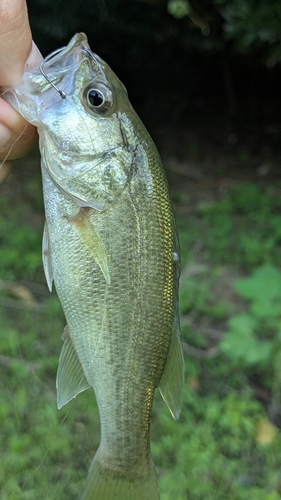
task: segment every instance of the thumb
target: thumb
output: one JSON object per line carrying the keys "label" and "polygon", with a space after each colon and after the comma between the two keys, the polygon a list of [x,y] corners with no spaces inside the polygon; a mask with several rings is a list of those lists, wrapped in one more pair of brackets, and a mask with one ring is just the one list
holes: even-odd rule
{"label": "thumb", "polygon": [[27,7],[25,0],[0,0],[0,86],[7,86],[17,82],[21,77],[23,73],[25,63],[31,51],[32,45],[32,37],[28,17]]}
{"label": "thumb", "polygon": [[[25,0],[0,0],[0,86],[8,86],[16,83],[21,78],[24,71],[28,71],[40,64],[42,57],[36,46],[32,41],[32,37],[28,18],[28,14]],[[0,98],[0,164],[1,170],[0,177],[4,177],[6,172],[9,172],[11,163],[6,161],[21,157],[33,147],[37,140],[37,133],[35,127],[29,124],[6,102]]]}

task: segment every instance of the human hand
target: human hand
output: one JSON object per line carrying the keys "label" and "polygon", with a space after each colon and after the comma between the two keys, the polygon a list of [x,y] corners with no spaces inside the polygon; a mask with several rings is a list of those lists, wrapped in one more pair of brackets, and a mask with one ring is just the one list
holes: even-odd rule
{"label": "human hand", "polygon": [[[42,57],[37,47],[32,41],[32,37],[28,17],[26,2],[25,0],[0,0],[0,86],[8,86],[16,83],[22,76],[23,72],[32,69],[40,64]],[[13,160],[22,156],[32,149],[37,140],[37,132],[36,128],[30,124],[4,100],[0,97],[0,185],[10,173]]]}

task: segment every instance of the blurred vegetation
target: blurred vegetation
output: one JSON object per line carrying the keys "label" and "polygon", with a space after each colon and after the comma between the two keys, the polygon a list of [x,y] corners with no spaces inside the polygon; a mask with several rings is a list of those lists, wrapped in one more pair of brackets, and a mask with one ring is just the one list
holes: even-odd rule
{"label": "blurred vegetation", "polygon": [[262,54],[268,65],[272,66],[281,61],[281,39],[280,34],[281,12],[281,3],[277,0],[268,1],[256,0],[217,0],[220,12],[224,20],[223,28],[225,40],[232,40],[236,50],[244,52],[249,51]]}
{"label": "blurred vegetation", "polygon": [[[112,37],[118,35],[134,38],[134,55],[145,53],[150,42],[163,45],[176,44],[189,51],[196,49],[200,51],[212,50],[221,51],[230,48],[239,52],[254,52],[271,67],[281,61],[281,41],[280,37],[281,15],[281,8],[279,0],[122,0],[86,0],[80,3],[75,0],[62,0],[55,2],[51,0],[29,0],[28,3],[32,27],[36,42],[43,48],[53,44],[57,47],[58,42],[65,41],[78,30],[86,31],[91,41],[103,36],[102,45],[111,47]],[[116,39],[117,47],[121,41]]]}
{"label": "blurred vegetation", "polygon": [[[178,190],[173,194],[179,229],[183,263],[180,298],[183,347],[186,355],[186,380],[182,413],[178,422],[174,422],[157,392],[154,405],[152,427],[152,451],[160,479],[161,499],[196,500],[217,499],[242,500],[252,498],[256,500],[281,500],[281,434],[279,428],[281,424],[281,360],[281,257],[279,252],[281,223],[279,214],[281,185],[241,181],[234,183],[222,194],[206,201],[200,196],[188,216],[181,213],[186,204],[186,194]],[[1,257],[0,308],[1,335],[0,340],[0,391],[1,451],[0,500],[37,500],[39,495],[48,500],[78,499],[90,463],[99,441],[99,419],[94,395],[89,389],[61,410],[57,410],[55,383],[64,319],[56,294],[48,292],[42,270],[40,251],[43,222],[43,211],[39,172],[34,168],[38,159],[32,156],[23,164],[29,166],[12,175],[1,188],[0,207],[4,217],[0,226]]]}

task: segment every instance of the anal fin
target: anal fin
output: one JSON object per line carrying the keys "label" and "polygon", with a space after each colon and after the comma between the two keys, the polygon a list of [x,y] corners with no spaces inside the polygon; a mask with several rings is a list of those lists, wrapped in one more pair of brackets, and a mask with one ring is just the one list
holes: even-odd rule
{"label": "anal fin", "polygon": [[174,419],[178,419],[180,414],[182,399],[185,367],[181,341],[180,336],[178,320],[176,319],[170,347],[164,371],[163,373],[158,387],[162,397],[169,409]]}
{"label": "anal fin", "polygon": [[75,349],[69,334],[68,328],[66,325],[63,335],[64,342],[60,356],[56,382],[57,392],[57,407],[60,409],[72,399],[85,390],[90,387],[86,377],[82,366]]}

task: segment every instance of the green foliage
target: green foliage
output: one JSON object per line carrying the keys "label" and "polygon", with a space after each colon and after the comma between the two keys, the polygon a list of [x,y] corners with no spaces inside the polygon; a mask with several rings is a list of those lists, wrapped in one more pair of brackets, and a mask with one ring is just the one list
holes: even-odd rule
{"label": "green foliage", "polygon": [[168,12],[176,18],[180,19],[183,17],[187,16],[190,12],[190,6],[188,1],[186,0],[169,0],[167,6],[167,8]]}
{"label": "green foliage", "polygon": [[[49,312],[49,307],[39,313],[28,309],[9,312],[0,307],[1,334],[0,359],[1,366],[0,395],[0,418],[1,428],[0,443],[1,449],[0,496],[1,500],[37,500],[39,495],[49,500],[62,499],[76,499],[80,493],[90,459],[98,443],[99,420],[93,394],[89,394],[88,398],[82,395],[78,406],[73,402],[65,409],[58,411],[56,405],[55,382],[59,351],[61,346],[60,334],[63,330],[64,321],[61,313],[54,318],[52,312],[53,304]],[[18,325],[23,322],[21,333]],[[76,460],[75,453],[80,454]],[[73,466],[69,465],[73,460]]]}
{"label": "green foliage", "polygon": [[234,285],[236,290],[239,295],[247,300],[249,304],[247,312],[232,317],[228,323],[228,330],[220,345],[222,351],[235,362],[243,365],[246,367],[258,366],[260,371],[266,371],[272,375],[272,385],[275,391],[281,389],[281,273],[279,269],[270,265],[264,265],[256,270],[250,278],[243,278],[236,281]]}
{"label": "green foliage", "polygon": [[[9,210],[9,220],[5,220],[5,236],[0,243],[2,248],[1,249],[0,275],[9,280],[13,280],[15,277],[22,278],[31,274],[33,275],[41,269],[40,246],[41,248],[40,238],[41,232],[35,230],[26,224],[19,227],[16,225],[15,216],[11,214],[12,210]],[[0,210],[6,210],[2,203],[0,203]],[[27,247],[28,251],[23,252]]]}
{"label": "green foliage", "polygon": [[[73,500],[79,498],[89,464],[99,442],[99,420],[93,393],[89,390],[82,394],[59,412],[56,407],[55,377],[61,343],[59,332],[63,330],[64,322],[61,314],[53,316],[55,297],[44,312],[25,311],[11,312],[0,309],[1,330],[4,334],[1,338],[0,422],[1,426],[0,443],[1,447],[0,500],[36,500],[40,495],[48,500]],[[171,498],[195,500],[210,498],[235,500],[279,498],[277,491],[281,457],[279,436],[270,447],[260,448],[256,441],[256,425],[266,415],[262,405],[253,399],[250,391],[235,392],[231,390],[223,396],[193,384],[201,375],[201,368],[196,359],[189,359],[187,365],[187,376],[182,414],[178,422],[174,422],[158,394],[154,408],[152,436],[152,454],[157,465],[160,478],[161,500],[167,500]],[[23,320],[23,332],[17,326]]]}
{"label": "green foliage", "polygon": [[203,267],[200,271],[200,266],[198,275],[194,276],[186,277],[183,275],[179,293],[179,300],[180,310],[182,314],[187,314],[192,313],[198,315],[202,314],[214,320],[218,320],[225,319],[228,315],[232,307],[224,300],[218,300],[217,296],[214,294],[213,289],[216,285],[218,277],[216,272],[210,273],[209,269]]}
{"label": "green foliage", "polygon": [[[59,43],[63,43],[78,30],[84,31],[90,36],[94,35],[96,41],[99,36],[103,46],[110,52],[109,44],[115,35],[130,37],[133,42],[134,47],[133,51],[141,55],[141,48],[146,52],[145,47],[157,40],[168,44],[176,39],[178,46],[184,46],[186,50],[195,50],[226,49],[231,40],[236,51],[242,52],[251,51],[262,55],[269,65],[273,65],[281,61],[281,45],[280,38],[281,10],[279,0],[262,1],[258,0],[207,0],[197,3],[186,0],[148,0],[144,1],[140,0],[127,0],[87,1],[80,3],[74,0],[61,0],[57,3],[50,0],[29,0],[29,12],[32,29],[36,41],[43,50],[48,45],[47,52]],[[126,47],[127,52],[126,57],[131,51],[131,42]],[[190,23],[185,22],[186,15],[191,19]],[[222,28],[218,29],[222,17]],[[165,15],[167,10],[170,16]],[[209,19],[211,23],[209,28]]]}
{"label": "green foliage", "polygon": [[[278,430],[265,444],[261,444],[258,429],[261,422],[268,422],[267,408],[255,397],[248,379],[254,369],[256,375],[264,376],[264,385],[276,395],[274,401],[278,404],[281,336],[280,322],[281,294],[279,268],[263,264],[250,277],[235,281],[235,289],[240,298],[238,315],[232,316],[237,303],[229,303],[226,291],[226,272],[222,264],[236,266],[236,275],[258,263],[278,261],[280,234],[280,205],[278,188],[263,189],[244,182],[230,189],[222,200],[194,209],[189,216],[178,220],[182,252],[182,278],[180,296],[184,342],[196,350],[195,355],[187,355],[183,409],[179,421],[175,422],[158,394],[153,408],[152,431],[152,451],[160,479],[161,500],[207,500],[225,500],[280,500],[281,436]],[[81,394],[61,410],[57,410],[55,380],[65,321],[57,297],[47,291],[41,265],[42,201],[36,187],[39,183],[32,174],[32,181],[26,180],[24,187],[26,197],[20,196],[15,187],[16,181],[12,178],[0,200],[3,217],[0,226],[1,255],[0,262],[1,289],[0,300],[0,427],[1,468],[0,473],[0,500],[37,500],[40,496],[47,500],[73,500],[79,498],[91,460],[99,443],[99,418],[94,396],[91,390]],[[217,337],[208,336],[208,329],[216,334],[226,330],[225,323],[230,316],[229,329],[220,345]],[[27,295],[16,296],[18,281],[32,292],[33,300]],[[248,236],[251,228],[251,239],[241,247],[239,242]],[[246,246],[250,245],[258,250],[254,258]],[[212,349],[218,354],[209,358],[207,349]],[[271,233],[272,245],[264,244]],[[227,342],[233,346],[227,351]],[[177,203],[183,202],[179,195]]]}
{"label": "green foliage", "polygon": [[[176,425],[172,423],[167,412],[162,412],[158,415],[161,426],[161,437],[159,432],[158,440],[153,443],[152,450],[157,463],[161,463],[160,476],[161,500],[169,500],[173,498],[180,500],[205,500],[206,498],[220,500],[239,500],[275,498],[280,499],[278,492],[278,471],[281,465],[280,436],[270,449],[258,447],[256,439],[256,431],[257,425],[264,413],[260,403],[253,400],[250,393],[244,392],[239,394],[231,392],[222,398],[209,394],[204,396],[200,395],[190,387],[187,380],[187,384],[184,400],[184,408],[180,420]],[[272,454],[274,454],[274,463],[272,463]]]}
{"label": "green foliage", "polygon": [[280,357],[281,347],[281,272],[276,268],[268,264],[257,269],[250,277],[237,280],[234,285],[237,292],[242,297],[249,301],[248,311],[244,313],[234,316],[228,321],[228,332],[221,343],[221,347],[224,352],[234,360],[240,360],[249,365],[260,363],[261,366],[275,364],[274,361],[275,356]]}
{"label": "green foliage", "polygon": [[271,358],[273,350],[273,344],[269,341],[260,341],[255,333],[259,325],[259,324],[256,318],[247,314],[241,314],[231,318],[228,323],[228,332],[220,344],[222,351],[234,360],[238,361],[242,361],[249,365],[260,363],[268,363]]}
{"label": "green foliage", "polygon": [[281,16],[281,5],[279,0],[271,0],[266,2],[259,0],[217,0],[220,10],[225,22],[224,27],[225,35],[226,39],[234,40],[236,47],[239,51],[252,51],[262,49],[269,65],[272,66],[281,60],[281,43],[280,38]]}
{"label": "green foliage", "polygon": [[256,270],[251,277],[237,280],[234,286],[237,292],[244,298],[251,301],[251,312],[258,318],[278,318],[281,314],[281,273],[279,269],[270,265],[264,265]]}
{"label": "green foliage", "polygon": [[[42,276],[41,244],[44,218],[43,213],[42,192],[40,188],[41,184],[40,177],[35,173],[30,181],[25,184],[25,200],[22,199],[22,194],[17,185],[13,186],[13,190],[9,191],[9,180],[3,189],[7,189],[7,194],[5,197],[5,191],[0,197],[0,211],[3,215],[0,219],[0,274],[1,280],[13,281],[14,280],[27,279],[31,276],[36,280],[40,280]],[[31,209],[31,204],[35,208],[33,213]],[[11,183],[14,177],[11,175]]]}
{"label": "green foliage", "polygon": [[202,207],[200,211],[203,221],[202,229],[206,234],[205,242],[207,250],[211,253],[213,259],[221,264],[230,263],[242,266],[247,269],[262,264],[265,260],[280,264],[281,260],[279,246],[281,239],[281,217],[280,213],[281,205],[279,190],[270,189],[265,190],[255,185],[245,182],[232,187],[225,198]]}

